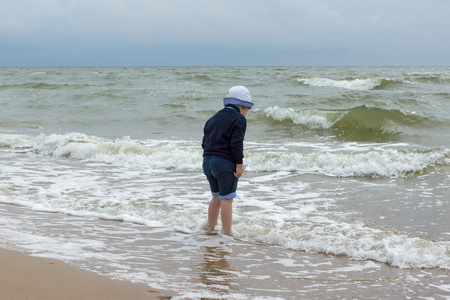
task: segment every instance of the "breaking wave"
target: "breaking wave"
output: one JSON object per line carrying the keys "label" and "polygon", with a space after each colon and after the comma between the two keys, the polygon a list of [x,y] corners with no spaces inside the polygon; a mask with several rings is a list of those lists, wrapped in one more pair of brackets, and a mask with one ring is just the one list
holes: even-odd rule
{"label": "breaking wave", "polygon": [[[197,170],[201,169],[202,151],[199,143],[191,141],[147,140],[143,141],[133,140],[127,137],[113,140],[77,133],[69,133],[64,135],[57,134],[32,136],[5,134],[0,135],[0,147],[21,152],[30,152],[42,155],[57,157],[67,157],[83,161],[125,166],[145,167],[159,169],[174,169]],[[315,173],[330,176],[349,177],[353,176],[372,177],[403,177],[421,173],[438,165],[450,165],[450,149],[406,150],[387,149],[367,151],[339,152],[335,151],[331,152],[326,150],[302,153],[288,150],[267,151],[267,144],[252,144],[246,152],[247,171],[292,171],[302,173]]]}
{"label": "breaking wave", "polygon": [[352,90],[371,90],[375,88],[381,88],[393,83],[397,83],[397,81],[393,80],[379,78],[357,79],[351,79],[337,80],[326,78],[306,78],[296,79],[302,84],[311,86],[316,87],[325,87],[340,88]]}
{"label": "breaking wave", "polygon": [[421,134],[438,127],[442,127],[445,122],[433,117],[420,116],[416,114],[394,109],[388,109],[372,107],[364,105],[353,108],[340,110],[299,109],[291,108],[269,107],[264,110],[264,117],[277,122],[287,122],[286,125],[291,126],[292,124],[305,126],[309,129],[324,129],[331,130],[333,135],[342,140],[351,141],[371,141],[376,142],[394,140],[401,135],[408,135]]}

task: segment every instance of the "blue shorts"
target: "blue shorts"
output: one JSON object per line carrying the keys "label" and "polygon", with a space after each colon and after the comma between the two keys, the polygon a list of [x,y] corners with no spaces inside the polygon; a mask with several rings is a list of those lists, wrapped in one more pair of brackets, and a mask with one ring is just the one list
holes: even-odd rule
{"label": "blue shorts", "polygon": [[203,160],[203,172],[206,176],[210,186],[211,192],[213,196],[219,196],[219,199],[224,200],[236,197],[236,192],[238,180],[233,174],[236,170],[236,166],[234,162],[224,158],[216,156],[205,156]]}

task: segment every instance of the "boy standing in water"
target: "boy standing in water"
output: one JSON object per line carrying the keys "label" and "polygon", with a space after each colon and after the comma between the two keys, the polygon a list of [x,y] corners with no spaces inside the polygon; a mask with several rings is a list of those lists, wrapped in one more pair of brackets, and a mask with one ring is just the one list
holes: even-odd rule
{"label": "boy standing in water", "polygon": [[208,214],[208,225],[210,229],[214,229],[218,222],[219,211],[221,215],[222,227],[225,234],[232,236],[232,203],[236,193],[238,179],[243,175],[243,144],[246,128],[246,121],[245,114],[255,105],[251,101],[251,96],[248,90],[242,86],[234,86],[228,90],[227,96],[223,100],[225,107],[210,118],[205,124],[202,145],[204,151],[203,156],[203,171],[206,176],[209,183],[212,195],[212,199],[209,205]]}

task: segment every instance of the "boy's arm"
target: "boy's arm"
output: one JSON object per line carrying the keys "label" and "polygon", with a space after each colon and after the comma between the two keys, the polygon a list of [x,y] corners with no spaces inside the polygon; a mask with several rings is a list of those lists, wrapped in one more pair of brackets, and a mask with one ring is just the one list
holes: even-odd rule
{"label": "boy's arm", "polygon": [[236,121],[232,130],[230,143],[230,147],[232,155],[237,166],[238,165],[242,165],[243,163],[243,143],[245,135],[246,127],[246,121],[245,117],[241,116],[243,117]]}

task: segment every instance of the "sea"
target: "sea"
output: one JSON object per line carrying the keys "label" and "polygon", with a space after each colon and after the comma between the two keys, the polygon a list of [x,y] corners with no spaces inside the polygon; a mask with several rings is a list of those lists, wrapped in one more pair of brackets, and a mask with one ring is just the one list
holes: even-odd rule
{"label": "sea", "polygon": [[[28,68],[0,68],[0,247],[21,251],[33,256],[53,258],[114,278],[144,284],[174,299],[450,299],[450,67],[41,67]],[[203,126],[209,117],[222,108],[227,90],[236,84],[249,88],[255,106],[247,115],[247,129],[244,145],[244,169],[233,204],[233,238],[223,235],[219,224],[215,230],[206,229],[207,211],[211,195],[201,167]]]}

